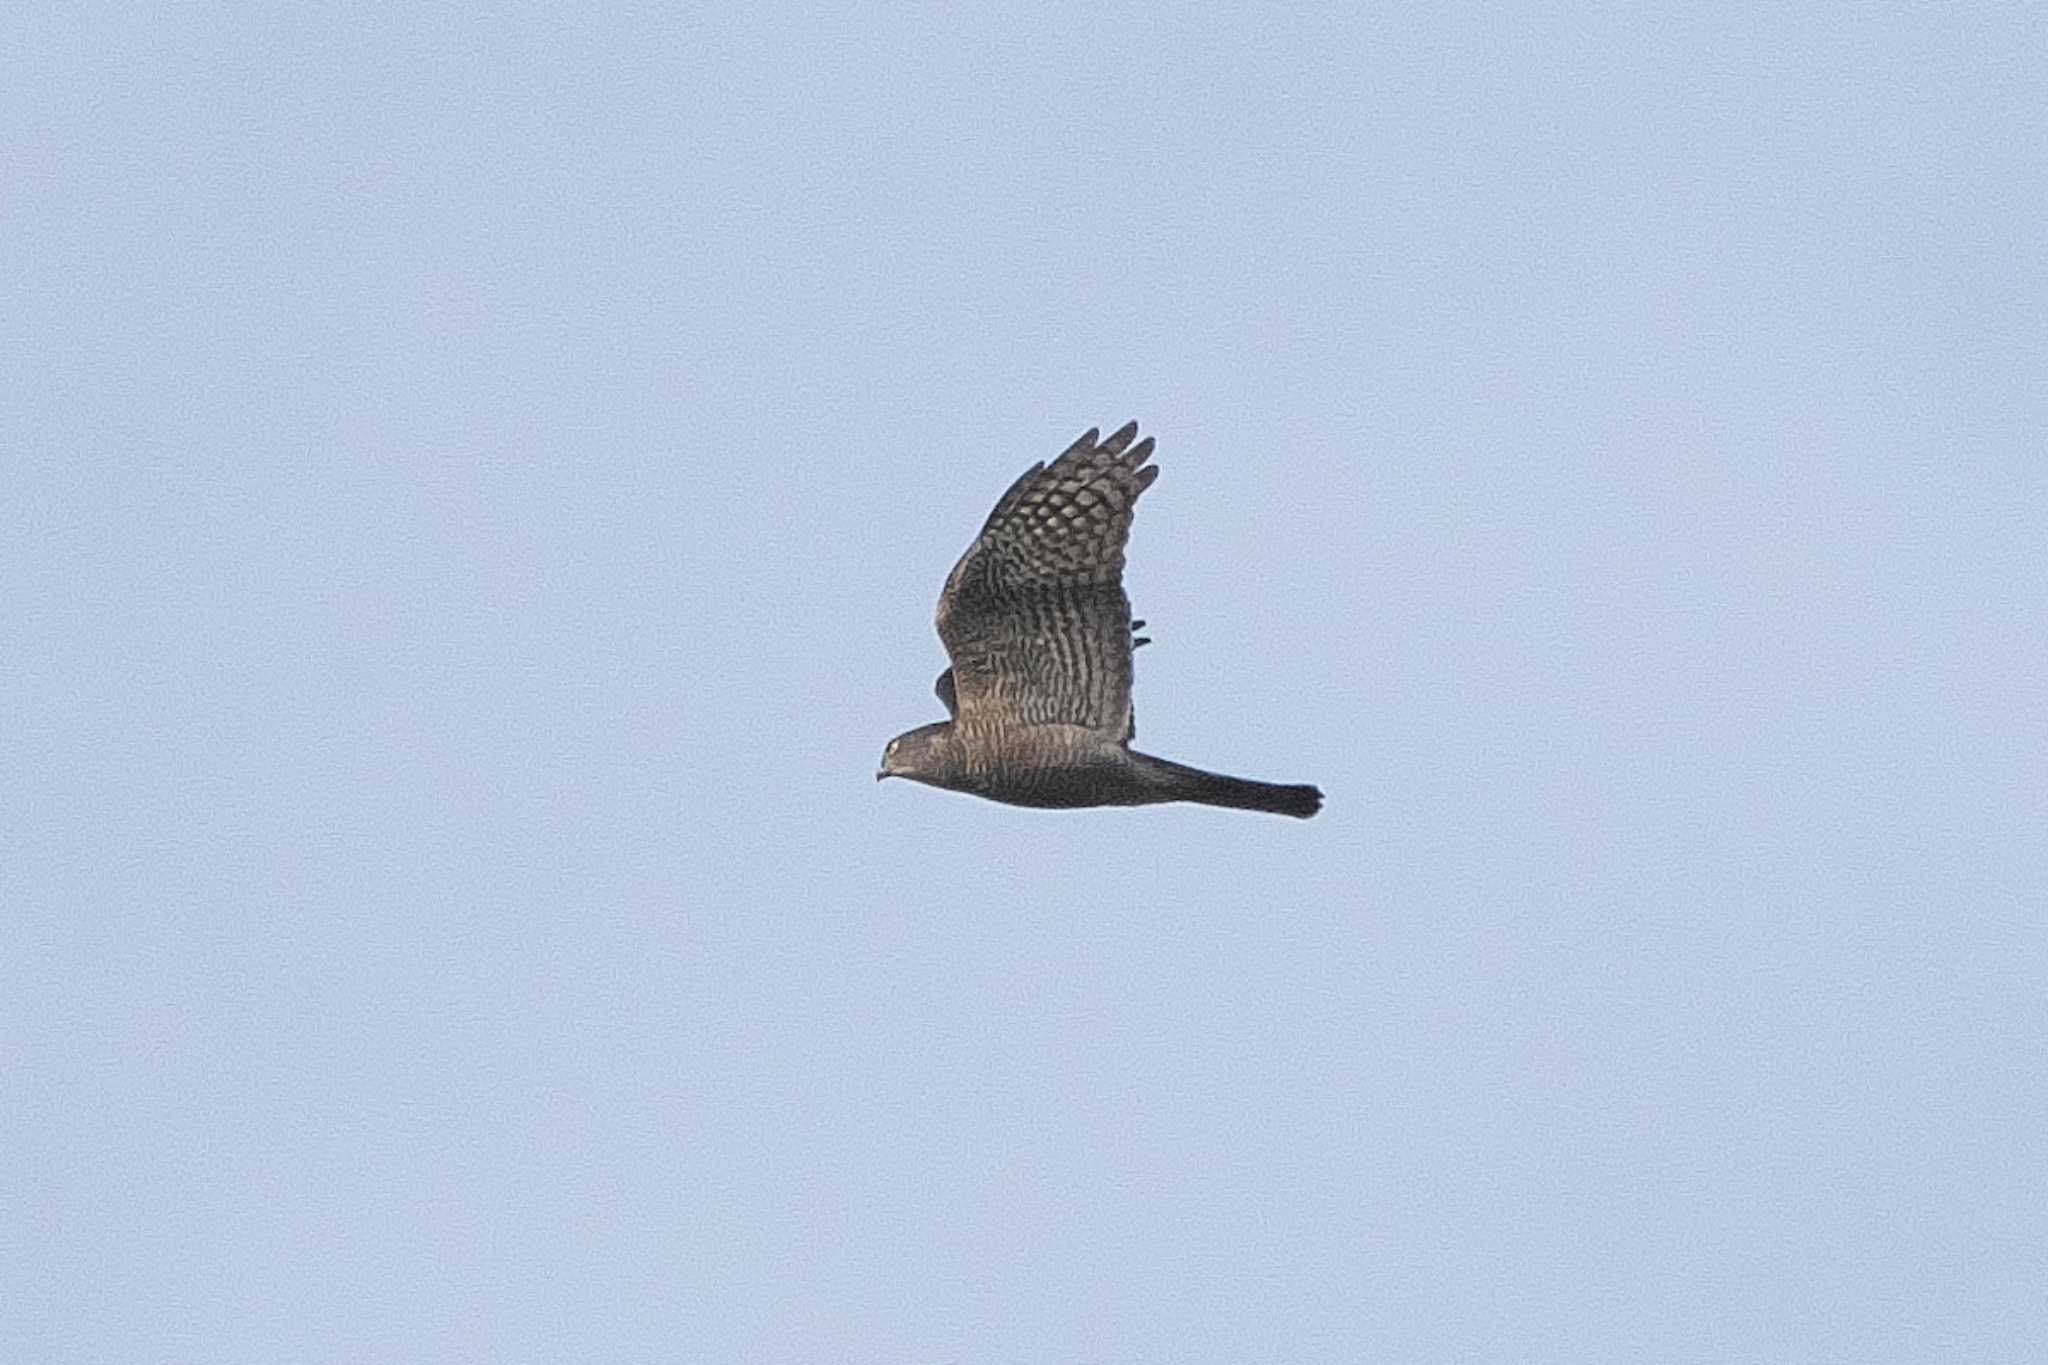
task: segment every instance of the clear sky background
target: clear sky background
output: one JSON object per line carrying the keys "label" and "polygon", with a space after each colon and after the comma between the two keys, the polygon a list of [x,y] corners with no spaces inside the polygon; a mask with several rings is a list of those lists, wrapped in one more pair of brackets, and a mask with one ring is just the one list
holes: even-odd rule
{"label": "clear sky background", "polygon": [[[0,1357],[12,1361],[2042,1360],[2048,1336],[2048,29],[2038,6],[806,7],[17,6],[0,93],[0,917]],[[945,573],[1010,480],[1086,428],[1131,418],[1160,441],[1126,582],[1158,642],[1138,657],[1141,746],[1172,758],[1327,791],[1310,823],[1191,807],[1046,814],[871,778],[889,736],[939,715],[931,610]]]}

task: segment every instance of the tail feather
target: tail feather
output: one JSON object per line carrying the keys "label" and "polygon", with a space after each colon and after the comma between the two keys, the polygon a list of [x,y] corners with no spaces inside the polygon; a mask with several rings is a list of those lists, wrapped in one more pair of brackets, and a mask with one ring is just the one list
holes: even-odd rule
{"label": "tail feather", "polygon": [[1135,752],[1131,755],[1163,794],[1161,799],[1280,814],[1305,819],[1320,811],[1324,796],[1317,787],[1305,784],[1275,784],[1209,772]]}

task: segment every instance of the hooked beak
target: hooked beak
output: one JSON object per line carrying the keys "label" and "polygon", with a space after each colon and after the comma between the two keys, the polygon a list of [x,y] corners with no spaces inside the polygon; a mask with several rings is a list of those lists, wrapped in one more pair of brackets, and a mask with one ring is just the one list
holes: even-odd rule
{"label": "hooked beak", "polygon": [[886,770],[879,770],[876,774],[876,779],[878,782],[893,775]]}

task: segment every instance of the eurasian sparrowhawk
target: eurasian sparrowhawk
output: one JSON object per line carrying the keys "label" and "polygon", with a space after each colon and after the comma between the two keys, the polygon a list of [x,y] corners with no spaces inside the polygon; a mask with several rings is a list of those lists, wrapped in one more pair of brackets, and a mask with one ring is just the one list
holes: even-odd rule
{"label": "eurasian sparrowhawk", "polygon": [[1318,812],[1323,794],[1311,785],[1278,785],[1206,772],[1133,751],[1132,653],[1142,643],[1120,580],[1135,500],[1155,479],[1152,438],[1135,443],[1135,421],[1102,441],[1092,428],[1049,465],[1038,463],[1011,486],[951,573],[938,602],[937,629],[952,661],[935,686],[952,719],[910,730],[887,745],[877,778],[898,776],[1015,805],[1062,808],[1186,801],[1306,817]]}

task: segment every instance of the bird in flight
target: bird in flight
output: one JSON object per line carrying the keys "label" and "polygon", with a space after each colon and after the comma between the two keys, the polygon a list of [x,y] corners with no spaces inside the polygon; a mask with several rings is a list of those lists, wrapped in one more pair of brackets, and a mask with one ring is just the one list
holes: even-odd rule
{"label": "bird in flight", "polygon": [[1151,437],[1133,444],[1138,424],[1131,422],[1103,441],[1093,427],[1050,464],[1035,464],[1004,493],[976,539],[953,568],[938,602],[936,624],[952,665],[937,678],[936,691],[952,719],[911,729],[888,743],[876,778],[900,777],[1009,804],[1056,808],[1191,802],[1309,818],[1320,809],[1323,794],[1313,785],[1282,785],[1211,773],[1134,751],[1131,694],[1133,651],[1143,643],[1120,580],[1135,500],[1157,477]]}

